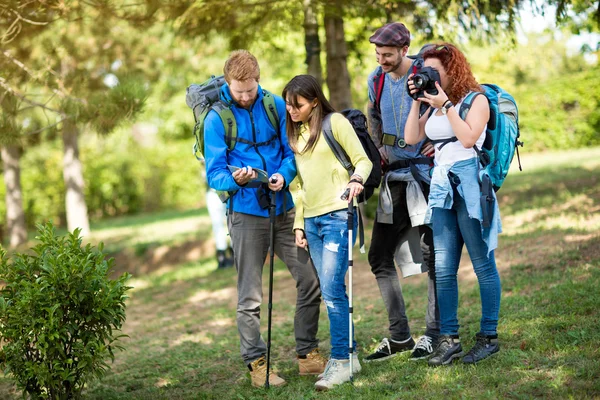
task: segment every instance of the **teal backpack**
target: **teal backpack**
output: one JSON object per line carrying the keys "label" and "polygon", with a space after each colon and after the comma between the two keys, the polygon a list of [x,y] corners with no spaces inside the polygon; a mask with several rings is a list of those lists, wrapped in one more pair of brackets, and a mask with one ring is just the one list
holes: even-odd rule
{"label": "teal backpack", "polygon": [[[195,137],[195,142],[193,146],[193,154],[200,161],[204,159],[202,152],[204,149],[204,121],[210,110],[215,110],[221,119],[225,128],[225,139],[227,143],[229,151],[232,151],[238,141],[245,141],[237,138],[237,127],[235,118],[229,104],[227,104],[220,99],[220,90],[225,82],[224,76],[222,75],[217,77],[213,76],[206,81],[200,84],[191,84],[186,91],[186,103],[193,111],[195,122],[193,133]],[[270,92],[263,90],[263,104],[267,113],[270,122],[275,128],[279,133],[279,118],[274,97]]]}
{"label": "teal backpack", "polygon": [[[487,124],[486,137],[481,150],[476,145],[474,148],[478,155],[483,168],[489,177],[489,182],[482,178],[483,191],[487,193],[488,185],[495,191],[499,190],[505,180],[516,151],[519,163],[519,169],[522,170],[517,146],[523,146],[523,142],[519,141],[520,135],[517,103],[510,94],[498,86],[491,84],[482,84],[483,92],[470,92],[463,101],[458,112],[461,119],[465,120],[476,96],[483,95],[487,98],[489,104],[490,116]],[[458,141],[456,137],[446,139],[432,140],[434,144],[442,143],[440,150],[446,143]]]}
{"label": "teal backpack", "polygon": [[[523,146],[523,142],[519,141],[520,136],[518,110],[516,102],[512,95],[496,85],[490,84],[483,84],[484,94],[489,103],[490,115],[487,125],[486,136],[482,149],[474,148],[478,154],[481,162],[490,178],[494,191],[498,191],[504,182],[509,171],[510,165],[516,152],[519,164],[519,169],[522,170],[517,146]],[[472,92],[467,95],[460,108],[459,114],[464,121],[476,96],[483,93]]]}
{"label": "teal backpack", "polygon": [[[485,142],[480,150],[477,146],[473,147],[477,153],[482,167],[480,171],[481,192],[480,201],[483,217],[482,225],[485,229],[490,227],[494,208],[494,192],[498,191],[505,180],[516,150],[520,170],[522,170],[517,146],[523,146],[523,142],[519,141],[520,135],[518,120],[518,110],[515,99],[507,92],[496,85],[490,84],[482,84],[483,93],[471,92],[464,99],[458,112],[461,119],[465,120],[476,96],[482,94],[488,99],[490,115],[487,125]],[[440,149],[447,143],[457,141],[456,136],[448,139],[432,140],[433,144],[442,143]]]}

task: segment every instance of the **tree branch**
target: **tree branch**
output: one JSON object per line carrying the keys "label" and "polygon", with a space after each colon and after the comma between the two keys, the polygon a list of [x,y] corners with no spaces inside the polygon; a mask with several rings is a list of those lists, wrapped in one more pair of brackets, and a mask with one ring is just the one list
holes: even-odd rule
{"label": "tree branch", "polygon": [[0,87],[4,88],[6,91],[11,93],[23,101],[29,104],[50,111],[63,116],[65,114],[60,111],[47,106],[45,104],[39,103],[29,99],[23,94],[9,86],[4,78],[0,77]]}

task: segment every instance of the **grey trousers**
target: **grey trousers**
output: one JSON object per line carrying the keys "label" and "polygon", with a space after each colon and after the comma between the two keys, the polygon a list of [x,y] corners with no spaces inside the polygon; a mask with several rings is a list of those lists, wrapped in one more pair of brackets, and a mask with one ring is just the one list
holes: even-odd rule
{"label": "grey trousers", "polygon": [[[231,211],[228,216],[228,224],[238,276],[237,287],[238,291],[237,324],[240,337],[240,351],[246,365],[266,354],[266,345],[260,333],[260,308],[262,301],[262,274],[269,248],[270,219]],[[318,276],[307,252],[295,245],[293,226],[295,212],[292,210],[285,215],[276,216],[274,242],[274,253],[285,263],[296,282],[297,296],[294,324],[297,355],[305,355],[318,346],[317,334],[321,297]],[[277,309],[277,297],[273,298],[273,308]]]}

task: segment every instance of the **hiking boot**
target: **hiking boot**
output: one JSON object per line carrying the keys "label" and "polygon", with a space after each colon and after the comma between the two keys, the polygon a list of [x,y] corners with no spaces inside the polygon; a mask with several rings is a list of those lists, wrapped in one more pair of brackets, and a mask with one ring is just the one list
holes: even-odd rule
{"label": "hiking boot", "polygon": [[[330,359],[320,380],[315,383],[315,389],[321,391],[328,390],[337,385],[350,381],[350,364],[349,360],[342,360]],[[357,358],[353,362],[353,369],[358,372],[362,369]]]}
{"label": "hiking boot", "polygon": [[432,337],[425,335],[420,337],[416,344],[410,357],[410,360],[417,360],[424,359],[430,357],[433,352],[434,340]]}
{"label": "hiking boot", "polygon": [[415,343],[412,337],[411,337],[405,341],[400,343],[384,338],[373,354],[370,355],[363,359],[365,362],[378,361],[383,361],[400,353],[406,351],[410,351],[415,347]]}
{"label": "hiking boot", "polygon": [[481,333],[477,333],[475,338],[476,342],[474,346],[470,349],[466,356],[463,357],[462,361],[467,364],[473,364],[491,356],[499,351],[499,345],[497,336],[487,336]]}
{"label": "hiking boot", "polygon": [[299,368],[299,375],[303,376],[308,375],[318,375],[323,373],[327,363],[327,359],[323,357],[320,353],[318,348],[316,348],[306,355],[302,356],[297,356],[298,360]]}
{"label": "hiking boot", "polygon": [[[266,360],[264,356],[252,362],[248,366],[250,373],[252,386],[257,387],[264,387],[266,379]],[[270,369],[269,378],[269,386],[274,387],[282,386],[286,384],[286,381],[281,378],[277,375]]]}
{"label": "hiking boot", "polygon": [[451,363],[455,360],[463,356],[462,346],[458,337],[453,337],[448,335],[440,336],[439,342],[435,350],[429,359],[428,362],[429,365],[434,366],[447,365]]}
{"label": "hiking boot", "polygon": [[[353,353],[353,375],[361,371],[362,368],[359,362],[358,355],[358,353]],[[320,373],[317,378],[320,379],[323,377],[324,373]]]}

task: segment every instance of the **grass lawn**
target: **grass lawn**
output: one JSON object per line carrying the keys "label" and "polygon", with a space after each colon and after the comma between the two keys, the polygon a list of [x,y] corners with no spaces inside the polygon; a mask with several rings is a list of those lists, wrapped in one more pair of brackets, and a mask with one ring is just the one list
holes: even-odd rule
{"label": "grass lawn", "polygon": [[[191,247],[211,248],[197,242],[210,234],[210,222],[205,212],[168,213],[156,218],[148,216],[128,220],[106,221],[95,227],[94,240],[109,241],[109,251],[116,253],[119,268],[134,273],[124,333],[130,336],[122,342],[127,350],[117,354],[111,370],[102,380],[91,383],[85,393],[85,399],[305,399],[322,398],[401,399],[458,398],[495,399],[528,399],[532,398],[573,399],[600,398],[600,147],[567,152],[523,155],[523,173],[514,168],[499,195],[504,230],[496,256],[503,289],[499,329],[501,352],[475,366],[456,365],[431,369],[425,362],[408,361],[408,353],[386,362],[364,365],[353,386],[348,383],[324,394],[314,391],[315,377],[298,377],[294,351],[293,322],[295,298],[294,282],[283,264],[276,263],[274,294],[272,360],[277,370],[288,382],[287,386],[268,390],[252,388],[240,355],[235,317],[236,297],[235,270],[216,270],[216,263],[207,251],[192,252]],[[366,260],[355,248],[354,297],[356,339],[362,356],[370,353],[387,333],[387,316],[377,285]],[[470,348],[479,326],[480,311],[479,288],[465,251],[459,274],[461,339],[465,348]],[[417,337],[424,332],[427,287],[424,275],[401,280],[413,335]],[[8,377],[0,377],[0,400],[21,398]],[[321,349],[327,354],[329,347],[328,322],[323,304],[320,327]],[[264,268],[264,290],[266,303],[268,269]],[[263,307],[263,324],[266,337],[266,307]],[[174,255],[184,252],[187,258]]]}

